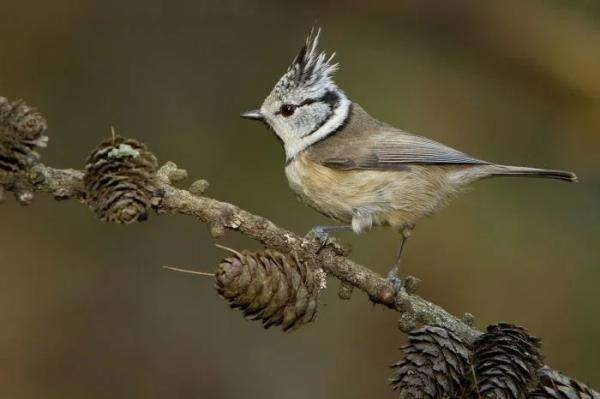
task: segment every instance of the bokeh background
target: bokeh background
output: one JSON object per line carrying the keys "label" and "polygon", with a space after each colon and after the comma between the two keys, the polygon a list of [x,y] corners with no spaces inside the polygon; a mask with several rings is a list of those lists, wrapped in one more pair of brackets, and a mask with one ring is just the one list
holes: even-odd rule
{"label": "bokeh background", "polygon": [[[522,324],[543,339],[548,364],[600,389],[600,112],[600,2],[590,0],[430,1],[417,0],[333,2],[229,1],[2,1],[0,18],[0,95],[37,105],[49,121],[51,142],[42,159],[54,167],[81,167],[89,151],[115,126],[118,132],[145,141],[163,161],[174,160],[194,177],[211,181],[209,195],[232,202],[300,233],[327,220],[296,201],[283,175],[283,150],[267,128],[237,118],[240,112],[259,105],[299,49],[312,24],[323,26],[322,48],[337,52],[342,68],[335,79],[348,94],[378,118],[456,147],[477,157],[509,163],[576,170],[581,183],[572,185],[554,181],[506,179],[484,181],[441,213],[418,226],[405,252],[404,272],[424,279],[420,294],[455,313],[472,312],[479,327],[502,320]],[[0,208],[0,398],[337,398],[394,397],[387,385],[388,365],[398,359],[405,337],[397,330],[395,313],[372,305],[358,292],[349,303],[337,300],[335,280],[323,297],[318,323],[290,334],[263,330],[259,324],[245,321],[214,294],[211,280],[164,271],[163,264],[211,270],[225,253],[215,248],[205,226],[186,216],[153,217],[145,224],[118,226],[99,223],[84,207],[72,201],[58,203],[40,194],[32,207],[20,208],[11,197]],[[391,263],[399,236],[383,229],[357,237],[341,233],[341,239],[353,246],[353,258],[383,273]],[[256,248],[259,244],[230,232],[222,243],[235,248]]]}

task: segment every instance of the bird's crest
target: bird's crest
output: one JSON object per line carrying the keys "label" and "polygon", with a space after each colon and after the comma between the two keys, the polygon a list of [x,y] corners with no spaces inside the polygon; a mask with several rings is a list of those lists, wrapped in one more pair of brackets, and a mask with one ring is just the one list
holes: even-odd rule
{"label": "bird's crest", "polygon": [[295,58],[285,74],[281,78],[274,88],[276,94],[281,95],[296,89],[302,88],[307,90],[325,88],[335,86],[330,76],[338,69],[338,63],[332,63],[335,53],[328,57],[325,52],[319,52],[318,47],[318,42],[321,30],[319,27],[315,35],[313,28],[307,38],[305,44]]}

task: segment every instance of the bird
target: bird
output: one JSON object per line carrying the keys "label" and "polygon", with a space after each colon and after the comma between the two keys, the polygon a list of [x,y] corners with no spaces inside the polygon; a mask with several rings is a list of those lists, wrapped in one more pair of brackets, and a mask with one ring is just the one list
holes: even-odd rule
{"label": "bird", "polygon": [[473,182],[486,178],[507,176],[547,178],[575,182],[578,176],[568,171],[502,165],[479,159],[425,137],[412,134],[374,118],[357,103],[352,101],[334,82],[333,75],[340,65],[333,62],[335,52],[329,56],[318,48],[321,29],[316,30],[312,29],[299,52],[258,109],[242,113],[242,118],[264,122],[275,134],[285,149],[285,173],[290,187],[305,204],[341,224],[329,226],[315,226],[310,233],[316,236],[324,247],[329,241],[329,233],[340,230],[351,230],[358,234],[379,226],[390,227],[400,232],[400,241],[393,266],[387,276],[399,292],[404,284],[398,276],[401,258],[407,240],[418,221],[437,212]]}

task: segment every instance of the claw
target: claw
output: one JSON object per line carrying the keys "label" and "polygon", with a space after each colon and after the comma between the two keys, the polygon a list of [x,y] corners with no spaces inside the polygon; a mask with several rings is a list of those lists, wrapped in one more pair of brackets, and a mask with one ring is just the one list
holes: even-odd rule
{"label": "claw", "polygon": [[397,266],[394,266],[389,272],[387,278],[387,280],[391,282],[394,288],[395,293],[397,298],[404,288],[404,282],[400,277],[399,279],[398,274],[399,270]]}
{"label": "claw", "polygon": [[338,254],[341,256],[346,256],[349,254],[349,250],[340,245],[333,237],[330,237],[329,233],[333,231],[340,231],[347,230],[351,228],[351,226],[345,225],[338,226],[315,226],[306,234],[305,239],[312,239],[317,238],[320,245],[317,251],[317,254],[327,246],[331,248]]}
{"label": "claw", "polygon": [[322,227],[324,226],[315,226],[308,232],[306,236],[309,237],[313,236],[318,239],[320,246],[319,251],[321,250],[331,242],[328,232]]}

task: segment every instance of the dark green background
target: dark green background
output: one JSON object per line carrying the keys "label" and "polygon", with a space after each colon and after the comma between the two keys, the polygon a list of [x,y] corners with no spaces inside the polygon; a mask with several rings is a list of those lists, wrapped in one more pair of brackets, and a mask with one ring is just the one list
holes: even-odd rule
{"label": "dark green background", "polygon": [[[336,79],[342,88],[375,116],[404,129],[434,138],[480,158],[509,163],[576,170],[581,183],[572,185],[554,181],[503,179],[482,182],[438,215],[418,225],[405,253],[404,272],[423,278],[421,294],[457,314],[472,312],[479,327],[502,320],[522,324],[543,338],[547,363],[600,389],[600,321],[598,285],[600,281],[600,7],[597,1],[356,1],[352,2],[212,1],[3,1],[0,8],[0,96],[25,99],[47,115],[51,142],[42,159],[54,167],[81,167],[89,151],[115,127],[119,133],[144,140],[162,161],[174,160],[193,177],[211,181],[209,195],[234,203],[300,233],[326,220],[296,201],[283,175],[283,150],[265,127],[238,119],[239,112],[257,106],[289,64],[313,23],[323,27],[322,48],[337,52],[341,68]],[[20,208],[11,197],[0,208],[0,398],[392,398],[386,380],[405,338],[396,328],[397,314],[372,305],[358,292],[349,303],[337,300],[335,280],[324,295],[317,323],[291,334],[262,330],[259,324],[247,322],[214,294],[211,280],[161,270],[167,264],[211,270],[225,253],[214,247],[206,228],[188,216],[151,217],[148,223],[126,226],[102,224],[76,201],[58,203],[40,194],[32,207]],[[393,231],[381,230],[360,236],[340,235],[354,247],[352,258],[384,273],[392,261],[398,237]],[[222,242],[234,248],[257,248],[257,244],[231,232]]]}

